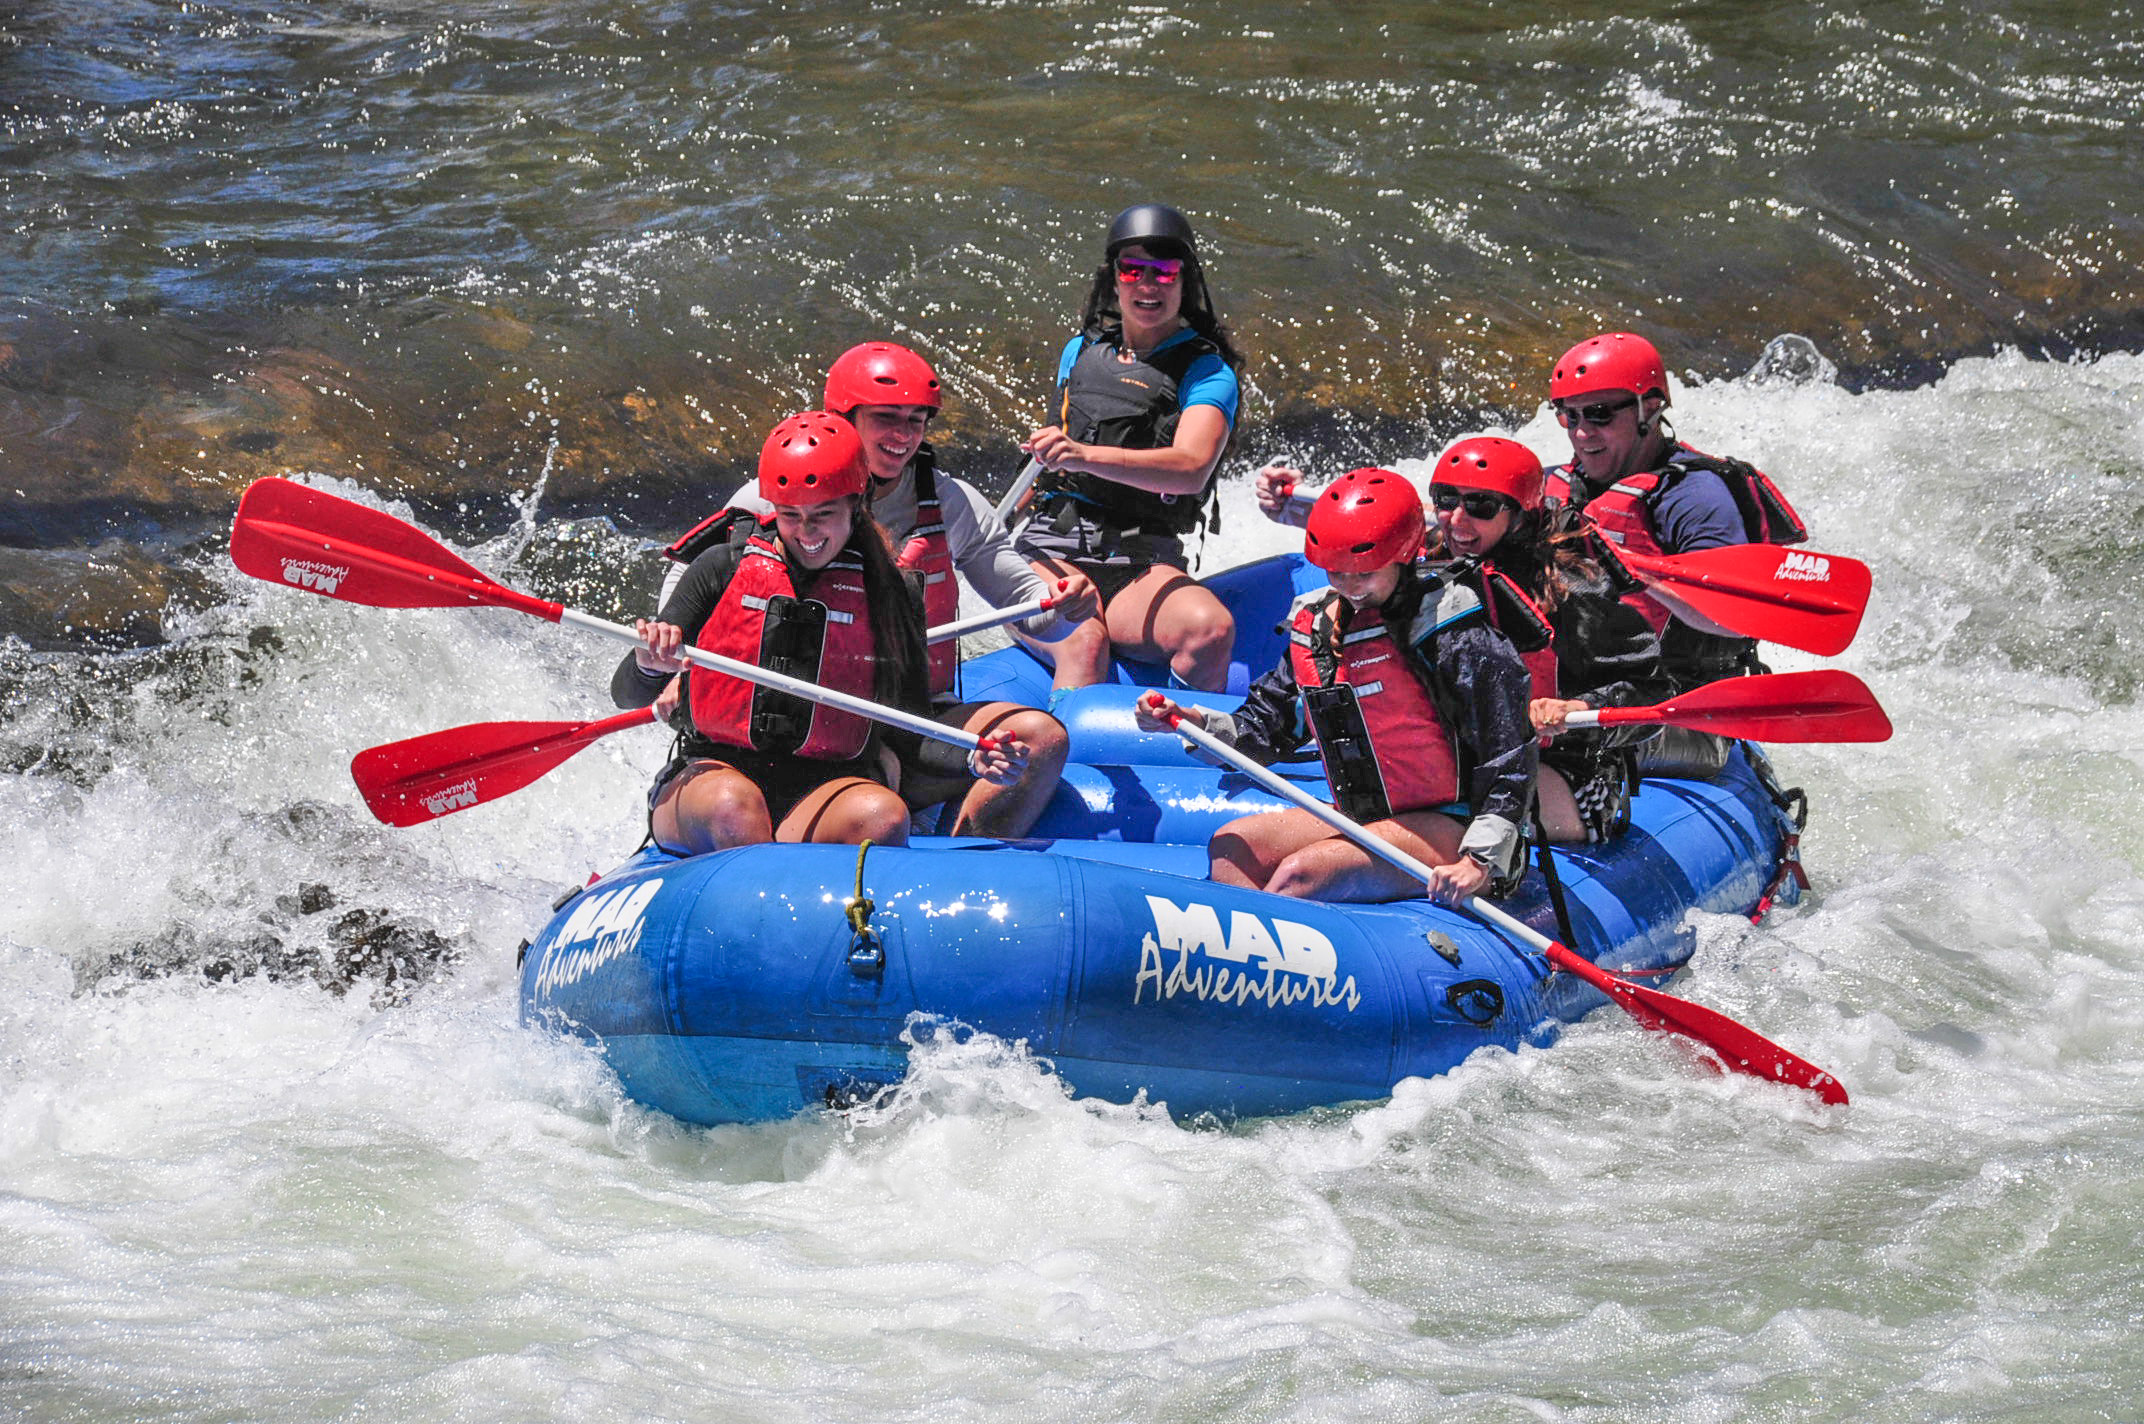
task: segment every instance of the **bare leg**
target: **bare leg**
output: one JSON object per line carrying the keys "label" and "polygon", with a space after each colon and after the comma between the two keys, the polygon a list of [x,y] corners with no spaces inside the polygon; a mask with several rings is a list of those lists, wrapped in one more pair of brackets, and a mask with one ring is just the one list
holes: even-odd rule
{"label": "bare leg", "polygon": [[[1420,897],[1425,893],[1422,883],[1350,842],[1305,810],[1293,808],[1240,818],[1223,826],[1210,843],[1211,878],[1218,883],[1242,886],[1295,897],[1348,902],[1377,902]],[[1367,829],[1429,865],[1447,864],[1456,859],[1463,830],[1459,822],[1438,812],[1418,811],[1371,823]]]}
{"label": "bare leg", "polygon": [[866,839],[882,845],[906,845],[908,829],[908,809],[898,794],[866,777],[839,777],[812,790],[783,819],[773,838],[784,843],[836,843],[857,844]]}
{"label": "bare leg", "polygon": [[1538,813],[1548,840],[1553,844],[1570,844],[1583,843],[1588,839],[1587,832],[1568,781],[1560,772],[1544,765],[1538,771]]}
{"label": "bare leg", "polygon": [[735,768],[718,760],[695,761],[662,789],[652,813],[651,824],[657,843],[668,849],[695,854],[773,840],[773,832],[765,799],[757,785]]}
{"label": "bare leg", "polygon": [[[1111,651],[1108,631],[1103,619],[1084,619],[1057,642],[1044,642],[1029,637],[1015,628],[1010,630],[1014,640],[1031,651],[1054,669],[1053,688],[1066,689],[1097,684],[1107,677]],[[1070,565],[1054,559],[1043,558],[1030,560],[1032,566],[1052,581],[1078,571]]]}
{"label": "bare leg", "polygon": [[1069,737],[1063,725],[1048,713],[1007,702],[963,704],[938,715],[938,721],[982,735],[1010,734],[1030,749],[1030,757],[1023,777],[1008,787],[964,776],[937,776],[914,770],[903,780],[902,793],[907,804],[919,808],[962,795],[962,803],[953,834],[1016,838],[1027,834],[1054,792],[1069,750]]}
{"label": "bare leg", "polygon": [[1215,595],[1192,580],[1184,569],[1158,563],[1122,590],[1105,608],[1104,617],[1115,651],[1140,661],[1167,661],[1183,684],[1202,691],[1220,691],[1225,687],[1235,631],[1233,617]]}

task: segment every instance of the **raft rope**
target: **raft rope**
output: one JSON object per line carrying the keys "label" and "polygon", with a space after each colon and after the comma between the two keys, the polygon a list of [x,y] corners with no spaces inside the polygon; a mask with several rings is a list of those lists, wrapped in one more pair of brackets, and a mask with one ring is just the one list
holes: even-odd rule
{"label": "raft rope", "polygon": [[1783,788],[1765,752],[1756,743],[1744,741],[1743,745],[1750,764],[1788,827],[1774,873],[1748,917],[1752,924],[1760,924],[1790,877],[1801,890],[1808,890],[1810,882],[1800,857],[1800,837],[1805,828],[1808,814],[1808,799],[1803,787]]}
{"label": "raft rope", "polygon": [[844,914],[853,933],[847,959],[852,973],[863,978],[879,978],[884,972],[886,957],[880,933],[870,922],[876,906],[864,893],[864,876],[866,857],[874,842],[867,838],[859,844],[854,893],[844,904]]}
{"label": "raft rope", "polygon": [[1576,933],[1570,915],[1566,896],[1552,852],[1547,832],[1536,801],[1533,811],[1533,831],[1536,838],[1539,867],[1547,887],[1560,937],[1563,943],[1583,953],[1583,946]]}

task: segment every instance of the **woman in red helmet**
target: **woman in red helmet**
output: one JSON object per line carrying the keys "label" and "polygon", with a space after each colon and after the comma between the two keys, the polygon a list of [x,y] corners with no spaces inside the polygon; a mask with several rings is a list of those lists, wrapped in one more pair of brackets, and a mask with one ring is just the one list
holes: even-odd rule
{"label": "woman in red helmet", "polygon": [[1078,571],[1092,577],[1104,596],[1104,618],[1051,645],[1022,640],[1053,665],[1059,690],[1102,681],[1113,653],[1167,665],[1184,686],[1216,691],[1225,684],[1234,640],[1233,618],[1215,596],[1189,578],[1183,538],[1202,525],[1218,466],[1237,416],[1241,359],[1214,311],[1190,224],[1175,208],[1149,203],[1128,208],[1113,220],[1077,335],[1058,362],[1057,421],[1035,430],[1021,446],[1043,468],[1016,547],[1058,576]]}
{"label": "woman in red helmet", "polygon": [[[912,712],[928,708],[921,596],[895,565],[884,535],[863,508],[867,471],[863,444],[849,421],[818,411],[781,421],[764,444],[759,461],[759,489],[773,509],[744,539],[717,541],[694,559],[654,619],[636,623],[644,642],[613,674],[613,699],[622,707],[647,706],[682,672],[678,751],[651,793],[651,832],[659,845],[688,855],[768,840],[905,843],[909,810],[889,783],[887,745],[900,752],[904,734],[857,716],[684,663],[676,654],[684,642]],[[977,774],[1012,779],[1018,768],[1003,750],[975,753]]]}
{"label": "woman in red helmet", "polygon": [[[1802,522],[1769,479],[1744,461],[1706,455],[1678,441],[1666,417],[1671,398],[1663,361],[1652,343],[1630,332],[1609,332],[1579,342],[1555,362],[1549,385],[1550,407],[1569,438],[1573,459],[1548,471],[1547,500],[1584,514],[1607,544],[1651,554],[1678,554],[1743,543],[1797,544],[1807,537]],[[1628,596],[1660,636],[1665,669],[1676,691],[1763,669],[1755,643],[1640,588]],[[1725,765],[1729,743],[1707,733],[1669,728],[1647,745],[1640,759],[1641,770],[1657,775],[1713,776]]]}
{"label": "woman in red helmet", "polygon": [[[1453,903],[1512,880],[1534,791],[1537,745],[1528,719],[1529,673],[1508,640],[1491,625],[1481,599],[1467,586],[1427,574],[1416,561],[1425,527],[1421,500],[1409,481],[1391,471],[1363,468],[1342,476],[1318,498],[1307,516],[1305,556],[1327,572],[1333,587],[1303,595],[1292,614],[1289,651],[1276,669],[1257,680],[1237,714],[1182,708],[1158,692],[1141,701],[1138,720],[1148,730],[1164,729],[1172,715],[1187,715],[1255,759],[1270,763],[1315,739],[1339,810],[1436,869],[1429,893]],[[1340,901],[1385,901],[1423,894],[1423,887],[1298,808],[1241,817],[1219,830],[1208,847],[1213,880],[1279,894]]]}
{"label": "woman in red helmet", "polygon": [[[1074,570],[1059,585],[1017,554],[990,505],[972,486],[939,470],[927,431],[943,404],[940,383],[930,363],[911,349],[889,342],[867,342],[847,350],[832,363],[825,382],[824,409],[851,422],[862,442],[869,474],[864,506],[890,535],[898,566],[922,579],[926,624],[935,627],[955,620],[961,577],[990,605],[1002,607],[1054,596],[1054,608],[1016,626],[1039,642],[1054,642],[1099,611],[1099,596],[1090,580]],[[959,801],[949,833],[1014,838],[1027,833],[1052,796],[1070,744],[1064,726],[1046,712],[1006,702],[963,702],[958,695],[958,641],[946,640],[928,648],[928,679],[934,717],[948,725],[1007,742],[1010,755],[1024,763],[1021,775],[1009,784],[975,776],[957,747],[924,739],[902,764],[899,791],[912,809]],[[672,546],[672,557],[687,559],[728,534],[719,515]],[[773,508],[754,484],[732,494],[727,505],[762,518]]]}
{"label": "woman in red helmet", "polygon": [[1454,570],[1481,594],[1492,621],[1518,648],[1532,678],[1531,722],[1544,738],[1537,812],[1551,843],[1599,842],[1626,828],[1632,779],[1628,749],[1653,735],[1650,727],[1565,732],[1565,720],[1572,712],[1603,707],[1644,705],[1667,699],[1674,692],[1661,667],[1658,640],[1643,614],[1622,599],[1627,586],[1585,555],[1589,538],[1574,517],[1546,506],[1544,468],[1528,447],[1500,436],[1462,439],[1437,458],[1429,486],[1435,522],[1426,551],[1431,562],[1467,561]]}
{"label": "woman in red helmet", "polygon": [[[1626,826],[1631,782],[1628,748],[1653,734],[1649,727],[1564,733],[1568,714],[1587,708],[1649,704],[1673,695],[1660,666],[1658,641],[1644,617],[1622,599],[1629,587],[1584,555],[1589,541],[1576,519],[1546,505],[1544,467],[1527,447],[1503,437],[1481,436],[1458,441],[1435,460],[1429,485],[1433,515],[1425,556],[1480,595],[1490,620],[1521,654],[1531,678],[1530,719],[1544,738],[1537,810],[1546,838],[1556,844],[1603,841]],[[1273,519],[1299,523],[1317,496],[1300,492],[1301,472],[1273,465],[1260,472],[1261,505]]]}

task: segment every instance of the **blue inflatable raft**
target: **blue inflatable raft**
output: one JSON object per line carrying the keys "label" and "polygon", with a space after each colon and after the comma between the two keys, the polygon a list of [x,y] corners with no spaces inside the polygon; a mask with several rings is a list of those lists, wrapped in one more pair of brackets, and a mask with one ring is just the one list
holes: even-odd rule
{"label": "blue inflatable raft", "polygon": [[[566,901],[526,950],[520,971],[523,1017],[598,1043],[631,1097],[694,1124],[753,1122],[855,1101],[902,1079],[909,1037],[955,1025],[1024,1043],[1077,1093],[1125,1102],[1142,1092],[1180,1116],[1272,1114],[1386,1095],[1400,1078],[1445,1072],[1478,1050],[1542,1043],[1605,1000],[1469,918],[1422,901],[1376,906],[1327,905],[1225,888],[1206,881],[1205,840],[1226,819],[1274,802],[1239,776],[1191,762],[1174,740],[1131,730],[1130,699],[1160,671],[1132,669],[1065,705],[1077,759],[1030,842],[917,838],[906,848],[763,845],[685,859],[646,850]],[[1672,971],[1695,947],[1688,911],[1747,912],[1777,866],[1787,825],[1740,750],[1715,782],[1649,781],[1635,801],[1633,829],[1610,846],[1556,851],[1576,949],[1612,969]],[[1236,693],[1279,645],[1275,630],[1296,592],[1318,576],[1295,560],[1270,560],[1216,577],[1240,622]],[[1044,702],[1048,676],[1023,653],[1007,649],[969,664],[965,695]],[[1538,869],[1506,907],[1547,934],[1558,933]],[[860,879],[869,917],[847,913]]]}

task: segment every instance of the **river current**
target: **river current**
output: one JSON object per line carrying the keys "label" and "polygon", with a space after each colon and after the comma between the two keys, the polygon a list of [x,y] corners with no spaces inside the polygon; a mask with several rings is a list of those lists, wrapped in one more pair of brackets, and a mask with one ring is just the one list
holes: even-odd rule
{"label": "river current", "polygon": [[[890,1101],[837,1118],[693,1130],[625,1101],[597,1054],[517,1022],[513,954],[558,893],[631,849],[661,738],[614,736],[508,800],[399,832],[371,820],[347,777],[356,749],[468,721],[598,715],[614,648],[510,613],[362,609],[246,580],[203,531],[137,535],[202,583],[145,647],[0,648],[0,1414],[34,1420],[1877,1420],[2134,1420],[2144,1397],[2144,1107],[2144,633],[2144,360],[2111,338],[2135,310],[2112,174],[2134,172],[2137,53],[2133,13],[2051,6],[1808,8],[1661,5],[1581,20],[1550,6],[1293,7],[745,7],[582,6],[101,7],[96,21],[29,5],[49,45],[13,48],[18,144],[24,72],[114,84],[216,42],[245,57],[287,30],[444,104],[504,104],[514,76],[602,72],[521,129],[641,124],[655,174],[582,199],[517,195],[473,157],[466,181],[421,173],[376,200],[537,214],[544,240],[474,217],[466,251],[393,225],[342,235],[320,220],[346,163],[326,141],[254,165],[256,190],[201,176],[338,88],[316,82],[207,102],[198,72],[127,109],[46,104],[33,121],[75,139],[8,175],[21,330],[104,321],[182,359],[221,320],[349,335],[336,360],[458,282],[546,344],[597,337],[586,371],[560,359],[513,417],[535,433],[485,509],[456,511],[452,461],[286,466],[426,522],[499,577],[608,613],[643,606],[675,500],[608,521],[537,413],[614,396],[605,361],[697,302],[715,315],[689,342],[739,371],[818,350],[806,328],[733,313],[792,297],[750,204],[694,212],[701,236],[605,247],[606,203],[675,211],[726,112],[800,265],[851,262],[825,284],[843,341],[916,314],[975,426],[1013,423],[1074,294],[1064,276],[1124,188],[1076,174],[1174,172],[1196,114],[1246,154],[1271,142],[1306,174],[1288,206],[1377,244],[1434,216],[1510,306],[1461,351],[1420,264],[1392,263],[1456,387],[1402,394],[1407,345],[1364,376],[1386,293],[1306,238],[1285,262],[1249,235],[1275,171],[1196,177],[1237,267],[1263,413],[1332,396],[1347,422],[1273,422],[1246,442],[1332,472],[1373,457],[1419,476],[1439,437],[1479,425],[1561,452],[1526,382],[1558,334],[1625,306],[1670,349],[1680,433],[1772,472],[1810,521],[1815,547],[1868,561],[1876,594],[1846,666],[1870,682],[1898,726],[1889,744],[1775,750],[1811,800],[1809,897],[1760,926],[1713,916],[1676,986],[1840,1074],[1852,1106],[1700,1071],[1672,1043],[1599,1013],[1548,1049],[1490,1053],[1376,1103],[1277,1120],[1178,1124],[1158,1107],[1079,1102],[1016,1044],[932,1042]],[[1735,300],[1676,324],[1700,287],[1693,236],[1651,277],[1609,216],[1593,250],[1550,238],[1495,167],[1584,174],[1527,116],[1608,111],[1597,87],[1565,93],[1532,66],[1653,52],[1703,73],[1626,107],[1686,147],[1653,178],[1756,201],[1766,153],[1874,213],[1913,159],[1973,192],[1995,261],[1924,206],[1925,245],[1885,235],[1859,278],[1788,291],[1760,275],[1813,225],[1721,240]],[[940,269],[784,209],[779,179],[844,150],[855,207],[911,234],[922,208],[866,198],[876,182],[1039,157],[991,221],[1047,249],[992,259],[1020,327],[986,331],[962,283],[992,242]],[[110,217],[37,215],[21,195],[97,159],[113,205],[285,201],[291,262],[200,257],[192,287]],[[1455,166],[1329,187],[1400,75],[1486,74],[1504,97],[1395,138]],[[1049,84],[1007,82],[915,155],[912,88],[986,62],[1025,75],[1032,45],[1088,103],[1069,117]],[[794,66],[846,54],[895,71],[878,100],[841,64],[824,86],[857,121],[844,149],[825,106],[765,76],[780,31]],[[1250,451],[1229,465],[1208,569],[1288,547],[1249,507]],[[1258,128],[1256,96],[1293,85],[1353,109],[1323,168],[1319,124]],[[2068,236],[2080,256],[2047,322],[2016,324],[2017,272]],[[1783,77],[1732,119],[1690,97],[1769,48]],[[668,29],[734,42],[661,70],[602,49],[641,52]],[[1260,290],[1340,308],[1292,346]],[[541,272],[583,274],[600,316],[546,307]],[[162,125],[212,124],[141,172],[125,171]],[[1502,110],[1497,159],[1437,139]],[[658,123],[690,68],[701,128]],[[742,397],[707,422],[710,444],[743,448]],[[944,312],[874,270],[880,263],[946,289]],[[106,398],[61,369],[32,401]],[[742,285],[714,301],[690,287],[733,260]],[[1558,304],[1582,267],[1608,303]],[[1789,330],[1815,359],[1758,361]],[[1880,81],[1901,113],[1852,117]]]}
{"label": "river current", "polygon": [[[1870,561],[1878,593],[1848,664],[1878,689],[1899,727],[1888,745],[1779,749],[1782,771],[1811,790],[1811,897],[1760,928],[1713,918],[1679,987],[1838,1071],[1855,1096],[1842,1112],[1746,1079],[1717,1079],[1615,1015],[1596,1015],[1549,1050],[1490,1054],[1366,1108],[1218,1128],[1078,1100],[1011,1045],[930,1046],[891,1105],[841,1119],[691,1131],[624,1101],[595,1055],[515,1022],[512,956],[557,891],[630,848],[660,739],[612,738],[510,800],[400,833],[369,821],[343,770],[354,748],[461,721],[594,714],[612,652],[513,614],[358,609],[218,573],[230,597],[159,653],[21,667],[11,737],[42,741],[52,761],[0,779],[0,1244],[1,1398],[31,1418],[743,1418],[1798,1419],[2123,1419],[2138,1398],[2136,1228],[2144,1212],[2144,842],[2132,804],[2140,770],[2137,528],[2144,517],[2144,360],[2116,355],[2071,364],[1975,358],[1923,390],[1850,394],[1829,383],[1696,385],[1678,403],[1686,433],[1746,453],[1789,483],[1828,549]],[[337,922],[362,912],[406,932],[382,951],[420,970],[333,991]],[[1285,541],[1246,517],[1208,556],[1234,562]],[[1541,417],[1517,432],[1547,454],[1559,434]],[[472,551],[510,576],[515,539]]]}

